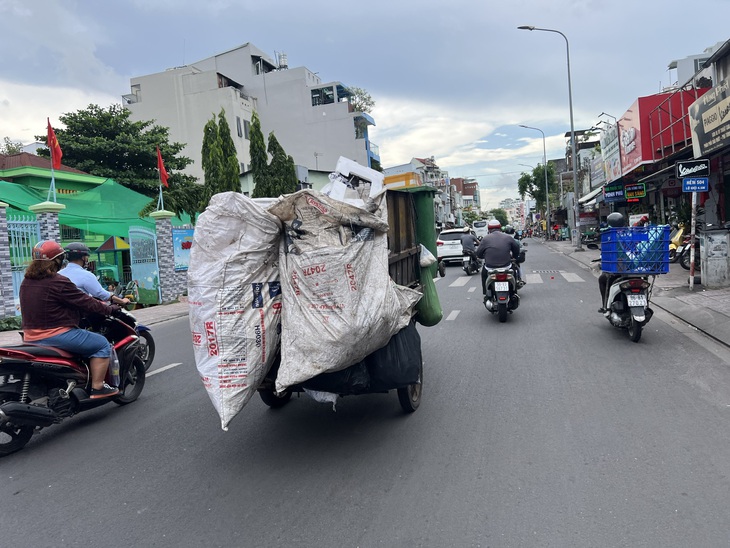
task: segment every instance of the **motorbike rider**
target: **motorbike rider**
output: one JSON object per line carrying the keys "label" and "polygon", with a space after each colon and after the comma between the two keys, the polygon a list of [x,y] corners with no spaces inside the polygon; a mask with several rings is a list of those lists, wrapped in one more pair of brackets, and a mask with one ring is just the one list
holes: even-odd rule
{"label": "motorbike rider", "polygon": [[[606,315],[608,314],[607,305],[608,289],[615,279],[619,277],[619,275],[605,272],[602,272],[598,279],[599,286],[599,290],[601,294],[602,302],[602,306],[598,310],[598,312]],[[624,226],[625,222],[624,216],[618,212],[613,212],[607,216],[607,223],[610,228],[619,228]]]}
{"label": "motorbike rider", "polygon": [[[525,283],[522,277],[522,268],[515,258],[515,268],[518,288],[524,287]],[[516,236],[514,227],[511,225],[507,225],[501,230],[505,233],[510,235],[514,238],[519,242],[519,238]],[[522,251],[522,245],[520,242],[520,254]]]}
{"label": "motorbike rider", "polygon": [[[501,224],[498,220],[494,219],[487,222],[488,234],[484,236],[476,252],[477,257],[484,261],[484,266],[494,268],[502,267],[511,264],[513,258],[516,261],[520,253],[520,246],[519,242],[509,235],[501,231]],[[485,267],[482,270],[482,283],[483,293],[486,297],[486,287],[487,271]]]}
{"label": "motorbike rider", "polygon": [[88,358],[91,381],[90,398],[95,399],[117,395],[119,390],[106,384],[104,380],[110,360],[111,346],[104,336],[78,327],[82,312],[101,314],[106,316],[114,314],[119,310],[119,306],[106,304],[86,294],[76,287],[72,281],[58,273],[64,260],[64,249],[54,240],[45,240],[36,244],[32,251],[32,261],[26,270],[19,294],[22,313],[22,326],[25,342],[45,346],[52,346]]}
{"label": "motorbike rider", "polygon": [[461,239],[462,251],[468,253],[471,259],[472,260],[476,261],[476,250],[479,242],[475,235],[468,228],[464,228],[464,234],[462,234]]}
{"label": "motorbike rider", "polygon": [[67,245],[65,248],[68,265],[61,269],[58,273],[68,278],[81,290],[89,295],[103,301],[109,301],[113,304],[125,305],[130,303],[129,298],[122,298],[115,295],[102,287],[95,275],[87,269],[89,261],[90,251],[86,245],[80,242],[74,242]]}

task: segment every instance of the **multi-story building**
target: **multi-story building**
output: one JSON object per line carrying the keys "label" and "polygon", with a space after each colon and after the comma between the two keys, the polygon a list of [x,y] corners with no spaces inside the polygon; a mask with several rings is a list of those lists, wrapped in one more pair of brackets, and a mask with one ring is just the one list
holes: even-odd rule
{"label": "multi-story building", "polygon": [[[242,174],[250,170],[249,135],[251,118],[254,111],[258,114],[265,139],[272,131],[288,155],[292,156],[296,165],[305,167],[310,175],[326,181],[328,173],[334,170],[339,157],[344,156],[370,168],[379,161],[379,150],[369,139],[368,128],[375,123],[366,112],[356,112],[351,102],[352,94],[341,82],[323,83],[317,74],[304,67],[289,68],[284,54],[279,55],[276,62],[250,43],[199,61],[153,74],[131,78],[131,92],[123,96],[124,105],[130,112],[132,121],[153,120],[158,124],[170,128],[170,140],[187,144],[181,153],[194,161],[185,171],[202,181],[201,151],[204,125],[223,108],[230,126]],[[252,188],[242,188],[246,192]]]}
{"label": "multi-story building", "polygon": [[408,163],[390,167],[383,170],[385,176],[391,176],[408,173],[417,173],[424,185],[436,187],[439,192],[434,200],[436,224],[440,227],[448,223],[459,225],[463,222],[461,212],[462,204],[461,195],[449,177],[448,172],[440,169],[436,163],[433,156],[429,158],[414,158]]}

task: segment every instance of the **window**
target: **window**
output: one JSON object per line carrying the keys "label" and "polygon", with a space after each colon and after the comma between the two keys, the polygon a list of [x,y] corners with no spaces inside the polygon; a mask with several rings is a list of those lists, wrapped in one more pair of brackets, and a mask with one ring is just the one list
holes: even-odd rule
{"label": "window", "polygon": [[64,225],[61,225],[61,240],[65,241],[72,240],[83,240],[82,231],[79,229],[75,228]]}
{"label": "window", "polygon": [[250,138],[250,123],[248,120],[244,120],[244,138],[247,140],[251,139]]}
{"label": "window", "polygon": [[335,102],[334,88],[330,87],[315,89],[311,90],[312,102],[312,106],[317,106],[325,104],[331,104]]}
{"label": "window", "polygon": [[238,136],[241,137],[243,136],[242,126],[241,122],[241,118],[238,116],[236,116],[237,132]]}

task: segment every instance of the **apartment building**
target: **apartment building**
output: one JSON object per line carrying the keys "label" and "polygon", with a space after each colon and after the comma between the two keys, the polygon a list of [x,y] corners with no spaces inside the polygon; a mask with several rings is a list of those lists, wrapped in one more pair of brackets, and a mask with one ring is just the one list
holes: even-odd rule
{"label": "apartment building", "polygon": [[[369,141],[368,128],[376,123],[368,114],[354,110],[349,89],[340,82],[323,83],[318,75],[304,67],[288,68],[286,55],[278,54],[276,62],[249,42],[238,47],[202,60],[156,73],[132,78],[130,82],[130,93],[123,96],[123,103],[130,112],[132,121],[155,120],[157,124],[170,128],[170,140],[187,144],[181,153],[194,161],[185,171],[202,181],[201,153],[204,124],[223,108],[230,125],[242,175],[250,169],[249,136],[251,118],[254,111],[258,114],[265,138],[272,132],[295,164],[304,168],[297,171],[307,177],[308,171],[326,180],[326,174],[334,170],[339,157],[344,156],[369,167],[380,160],[378,148]],[[243,177],[245,192],[251,191],[249,179]]]}

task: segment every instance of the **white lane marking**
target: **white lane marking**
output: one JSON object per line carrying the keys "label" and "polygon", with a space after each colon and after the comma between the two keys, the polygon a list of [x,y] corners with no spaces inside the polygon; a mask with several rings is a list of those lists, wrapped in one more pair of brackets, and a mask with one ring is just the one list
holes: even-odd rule
{"label": "white lane marking", "polygon": [[529,284],[536,284],[543,283],[543,279],[539,273],[529,273],[525,275],[525,281]]}
{"label": "white lane marking", "polygon": [[434,283],[435,282],[437,282],[441,279],[440,277],[437,277],[433,278]]}
{"label": "white lane marking", "polygon": [[468,289],[468,292],[474,292],[476,289],[476,287],[472,287]]}
{"label": "white lane marking", "polygon": [[473,277],[467,276],[460,276],[460,277],[450,284],[449,287],[461,287],[467,284],[472,278]]}
{"label": "white lane marking", "polygon": [[446,319],[446,321],[451,321],[456,319],[460,312],[460,310],[455,310],[451,312]]}
{"label": "white lane marking", "polygon": [[578,275],[574,273],[568,272],[560,272],[561,275],[566,281],[571,282],[583,282],[586,280],[584,280]]}
{"label": "white lane marking", "polygon": [[174,363],[170,364],[146,373],[145,377],[149,377],[170,369],[171,369],[180,365],[182,365],[182,363]]}

